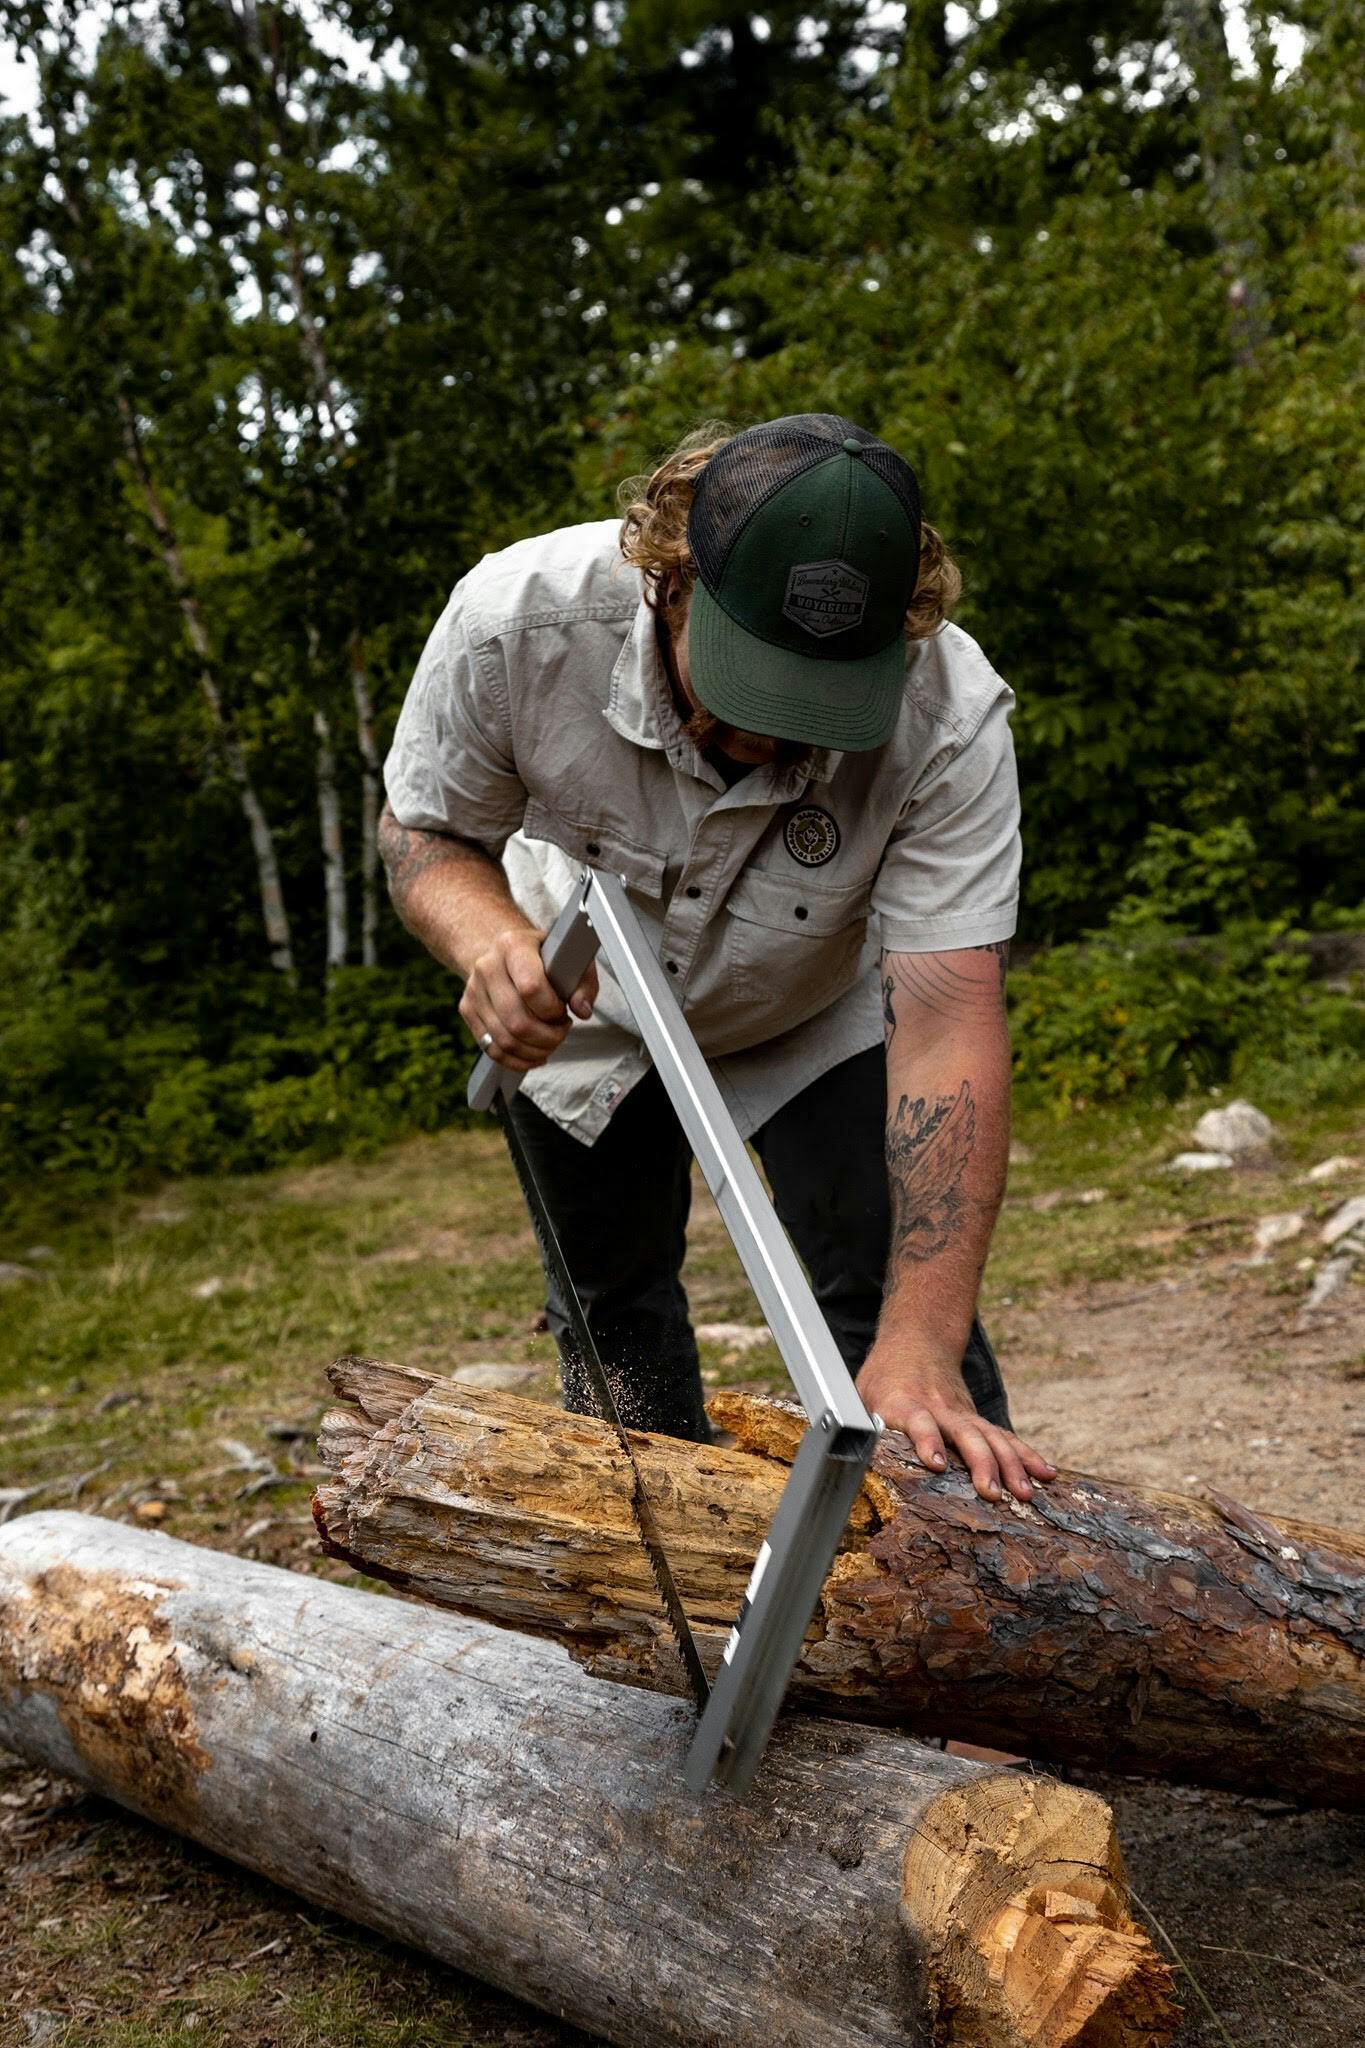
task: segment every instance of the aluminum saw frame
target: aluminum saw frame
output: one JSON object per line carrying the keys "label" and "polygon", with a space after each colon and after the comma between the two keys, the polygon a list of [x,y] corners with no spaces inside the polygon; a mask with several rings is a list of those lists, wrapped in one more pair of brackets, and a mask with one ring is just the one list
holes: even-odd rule
{"label": "aluminum saw frame", "polygon": [[[674,993],[618,877],[585,866],[574,893],[548,935],[541,953],[548,978],[566,1000],[599,950],[621,990],[719,1210],[807,1416],[808,1423],[693,1735],[683,1774],[689,1787],[700,1794],[712,1780],[739,1794],[748,1788],[761,1757],[882,1425],[864,1405]],[[511,1101],[521,1079],[483,1054],[471,1073],[469,1106],[483,1111]]]}

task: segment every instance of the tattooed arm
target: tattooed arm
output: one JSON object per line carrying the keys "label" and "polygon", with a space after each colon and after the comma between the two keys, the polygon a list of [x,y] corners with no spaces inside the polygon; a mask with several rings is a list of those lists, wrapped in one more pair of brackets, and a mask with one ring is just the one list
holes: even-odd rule
{"label": "tattooed arm", "polygon": [[[569,1012],[545,976],[539,949],[544,936],[515,905],[503,869],[477,844],[451,836],[401,825],[386,802],[379,824],[379,849],[386,868],[391,898],[404,924],[444,964],[465,980],[460,1012],[477,1043],[491,1033],[491,1055],[514,1072],[524,1072],[545,1062],[569,1030]],[[596,968],[590,967],[569,1006],[577,1017],[588,1017],[597,992]]]}
{"label": "tattooed arm", "polygon": [[942,1470],[950,1446],[968,1467],[979,1493],[996,1499],[1003,1483],[1020,1500],[1055,1469],[1011,1433],[978,1417],[963,1382],[961,1363],[975,1311],[979,1283],[1005,1184],[1009,1136],[1010,1055],[1004,1001],[1008,945],[1004,944],[924,955],[884,954],[882,965],[888,1084],[887,1160],[893,1222],[884,1301],[875,1343],[859,1376],[859,1392],[889,1425],[907,1433],[924,1463]]}

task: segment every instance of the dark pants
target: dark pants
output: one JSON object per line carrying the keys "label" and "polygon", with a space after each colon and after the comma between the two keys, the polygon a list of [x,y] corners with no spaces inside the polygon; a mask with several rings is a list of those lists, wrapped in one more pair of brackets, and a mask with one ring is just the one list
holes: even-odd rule
{"label": "dark pants", "polygon": [[[632,1089],[593,1147],[584,1147],[518,1093],[512,1109],[626,1424],[697,1440],[708,1440],[697,1349],[681,1279],[691,1187],[691,1155],[662,1084],[653,1070]],[[871,1346],[881,1303],[890,1227],[885,1151],[885,1055],[877,1047],[845,1061],[807,1087],[764,1125],[754,1138],[781,1220],[809,1272],[814,1291],[847,1366],[856,1373]],[[998,1363],[979,1321],[974,1322],[962,1364],[966,1385],[979,1414],[1008,1428],[1010,1417]],[[550,1281],[546,1306],[560,1352],[565,1405],[578,1413],[596,1412],[563,1307]]]}

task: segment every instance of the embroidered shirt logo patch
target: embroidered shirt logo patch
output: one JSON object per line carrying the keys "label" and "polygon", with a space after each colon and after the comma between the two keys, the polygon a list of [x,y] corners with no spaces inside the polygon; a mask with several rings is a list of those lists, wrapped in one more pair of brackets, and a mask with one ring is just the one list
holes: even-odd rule
{"label": "embroidered shirt logo patch", "polygon": [[784,843],[792,857],[805,867],[816,867],[824,864],[835,855],[842,840],[836,820],[825,810],[817,806],[803,806],[791,814],[784,828]]}
{"label": "embroidered shirt logo patch", "polygon": [[815,637],[821,638],[853,629],[862,623],[869,588],[868,579],[840,560],[800,564],[789,573],[782,610],[784,616]]}

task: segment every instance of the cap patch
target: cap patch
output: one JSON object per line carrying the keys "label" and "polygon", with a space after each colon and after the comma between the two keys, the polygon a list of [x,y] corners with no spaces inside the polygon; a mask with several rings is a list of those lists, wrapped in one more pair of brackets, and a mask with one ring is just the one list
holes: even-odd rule
{"label": "cap patch", "polygon": [[869,590],[868,579],[840,560],[800,564],[789,573],[782,610],[784,616],[814,636],[822,638],[853,629],[862,623]]}
{"label": "cap patch", "polygon": [[816,867],[824,864],[836,854],[841,842],[839,827],[832,815],[819,806],[807,805],[795,810],[788,819],[784,829],[784,842],[790,855],[803,866]]}

